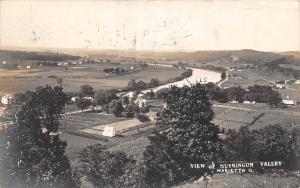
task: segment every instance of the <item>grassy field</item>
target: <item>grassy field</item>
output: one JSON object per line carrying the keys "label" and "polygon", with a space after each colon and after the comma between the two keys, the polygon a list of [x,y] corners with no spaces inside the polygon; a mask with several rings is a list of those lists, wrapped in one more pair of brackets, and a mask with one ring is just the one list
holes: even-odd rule
{"label": "grassy field", "polygon": [[111,114],[99,113],[77,113],[79,114],[74,114],[66,116],[66,117],[61,120],[61,125],[60,129],[63,131],[72,132],[78,133],[77,132],[83,129],[90,128],[97,126],[126,120],[125,118],[118,118]]}
{"label": "grassy field", "polygon": [[227,108],[223,107],[214,106],[213,108],[215,115],[214,122],[221,127],[223,127],[226,129],[237,129],[243,126],[249,126],[250,129],[259,129],[269,125],[279,124],[288,129],[292,126],[300,126],[300,108],[289,107],[285,108],[272,108],[264,104],[228,104],[228,103],[223,105],[228,107]]}
{"label": "grassy field", "polygon": [[52,86],[57,85],[57,78],[62,78],[63,80],[62,87],[63,85],[65,91],[72,91],[74,92],[79,91],[80,86],[86,84],[90,84],[95,90],[102,89],[121,88],[127,86],[129,80],[133,79],[148,82],[153,78],[157,78],[161,81],[165,81],[171,78],[173,78],[181,74],[184,70],[180,69],[167,67],[157,67],[151,66],[143,68],[136,68],[129,73],[124,75],[108,75],[103,72],[103,68],[118,67],[129,70],[133,66],[137,66],[137,64],[128,63],[119,65],[102,63],[104,64],[86,64],[71,66],[66,70],[64,67],[33,67],[30,69],[0,69],[0,95],[4,95],[13,93],[22,92],[35,89],[38,86],[43,86],[47,84]]}
{"label": "grassy field", "polygon": [[272,176],[267,174],[263,175],[252,175],[248,174],[244,175],[224,174],[217,174],[212,177],[212,178],[210,182],[199,181],[184,183],[180,185],[173,187],[180,188],[299,188],[300,184],[299,178],[295,177],[288,177]]}

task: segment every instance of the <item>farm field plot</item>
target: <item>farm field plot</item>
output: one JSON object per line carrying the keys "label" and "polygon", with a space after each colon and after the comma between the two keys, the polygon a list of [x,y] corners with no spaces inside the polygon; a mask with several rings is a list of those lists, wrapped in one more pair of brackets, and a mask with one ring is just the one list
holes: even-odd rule
{"label": "farm field plot", "polygon": [[[81,65],[66,68],[62,67],[33,67],[30,69],[0,69],[0,95],[12,94],[13,93],[24,92],[28,90],[34,90],[36,87],[41,86],[49,85],[53,86],[57,85],[57,78],[62,78],[63,82],[62,85],[65,91],[78,92],[81,85],[90,84],[95,90],[102,89],[121,88],[127,86],[129,80],[133,79],[148,82],[153,78],[157,78],[161,81],[167,81],[168,79],[176,77],[181,74],[184,70],[176,68],[164,67],[157,67],[151,66],[143,68],[138,68],[128,74],[122,75],[110,75],[107,79],[107,74],[103,72],[103,68],[109,68],[117,66],[113,64],[86,64]],[[120,64],[116,67],[127,69],[130,69],[131,64]]]}
{"label": "farm field plot", "polygon": [[69,115],[61,120],[61,130],[64,130],[70,132],[74,132],[78,133],[78,131],[84,129],[93,127],[98,125],[102,125],[115,122],[126,120],[125,118],[117,118],[113,115],[111,114],[97,113],[77,113],[79,114],[75,114]]}
{"label": "farm field plot", "polygon": [[254,111],[243,110],[235,109],[227,109],[216,107],[214,107],[215,115],[215,117],[213,121],[214,122],[221,127],[225,128],[226,129],[237,129],[242,126],[247,126],[251,124],[251,123],[255,121],[255,119],[262,115],[262,112]]}
{"label": "farm field plot", "polygon": [[109,126],[109,127],[113,127],[117,130],[126,129],[133,127],[135,127],[141,124],[143,124],[137,119],[127,119],[129,120],[125,120],[111,123],[100,125],[95,126],[80,130],[82,132],[94,135],[101,135],[101,133],[104,129],[104,127]]}
{"label": "farm field plot", "polygon": [[[282,109],[280,108],[271,108],[264,104],[247,105],[245,104],[226,104],[227,108],[220,107],[214,106],[213,109],[215,113],[215,117],[213,121],[215,123],[221,127],[223,127],[226,129],[237,129],[243,126],[249,126],[250,129],[258,129],[263,128],[268,125],[280,124],[285,128],[289,129],[291,125],[296,126],[300,126],[300,116],[299,109],[297,108],[290,107]],[[236,109],[230,109],[230,107],[241,108],[240,110]],[[251,109],[249,110],[242,110],[245,109]]]}
{"label": "farm field plot", "polygon": [[277,124],[281,125],[285,128],[289,129],[291,125],[292,126],[294,127],[296,126],[300,126],[300,117],[295,115],[293,115],[293,112],[288,110],[283,111],[279,111],[273,110],[275,111],[269,111],[265,112],[265,115],[260,118],[251,126],[250,125],[250,129],[258,129],[263,128],[268,125],[272,125]]}
{"label": "farm field plot", "polygon": [[240,86],[244,88],[247,88],[248,86],[257,85],[268,85],[268,82],[265,81],[258,78],[257,77],[255,73],[251,70],[249,70],[235,71],[237,70],[229,72],[229,74],[234,74],[236,75],[235,78],[230,78],[225,82],[222,85],[222,87],[236,87]]}

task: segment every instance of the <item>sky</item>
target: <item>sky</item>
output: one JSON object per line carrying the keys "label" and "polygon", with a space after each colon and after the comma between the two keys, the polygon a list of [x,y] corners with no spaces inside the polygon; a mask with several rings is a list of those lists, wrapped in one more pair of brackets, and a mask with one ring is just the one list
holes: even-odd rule
{"label": "sky", "polygon": [[5,46],[32,47],[59,48],[119,49],[167,51],[225,50],[248,49],[267,51],[300,51],[300,1],[294,0],[217,0],[157,1],[135,0],[102,1],[98,0],[89,1],[83,0],[42,0],[38,1],[28,0],[0,0],[0,45]]}

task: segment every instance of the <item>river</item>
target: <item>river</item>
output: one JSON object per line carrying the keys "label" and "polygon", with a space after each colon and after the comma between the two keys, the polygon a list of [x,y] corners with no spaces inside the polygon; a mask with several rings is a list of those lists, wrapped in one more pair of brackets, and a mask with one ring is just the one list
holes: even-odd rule
{"label": "river", "polygon": [[[216,83],[220,81],[221,79],[221,73],[209,70],[200,69],[196,68],[191,68],[193,71],[191,76],[187,78],[180,81],[175,82],[163,85],[150,89],[143,90],[142,93],[145,93],[151,91],[149,90],[154,90],[152,91],[156,92],[161,89],[165,88],[169,88],[172,85],[179,86],[177,87],[182,87],[185,85],[195,84],[195,83],[199,82],[203,84],[210,83],[208,82]],[[156,64],[156,66],[163,66],[172,67],[172,65]],[[155,65],[153,64],[148,64],[151,65]]]}

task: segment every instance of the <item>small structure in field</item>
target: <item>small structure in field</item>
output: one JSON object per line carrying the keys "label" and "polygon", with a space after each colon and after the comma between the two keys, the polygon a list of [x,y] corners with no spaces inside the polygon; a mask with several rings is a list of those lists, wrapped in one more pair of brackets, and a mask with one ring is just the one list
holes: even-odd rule
{"label": "small structure in field", "polygon": [[79,97],[77,96],[73,97],[72,96],[71,100],[74,104],[75,103],[77,99],[78,101]]}
{"label": "small structure in field", "polygon": [[27,69],[31,69],[31,66],[29,65],[26,66]]}
{"label": "small structure in field", "polygon": [[281,84],[277,84],[276,83],[275,88],[279,89],[283,89],[285,87]]}
{"label": "small structure in field", "polygon": [[105,128],[104,126],[104,129],[102,133],[103,136],[112,137],[116,136],[116,129],[113,127],[106,126]]}
{"label": "small structure in field", "polygon": [[150,120],[150,121],[155,122],[156,122],[157,118],[157,112],[151,111],[147,113],[147,115]]}
{"label": "small structure in field", "polygon": [[141,108],[147,106],[147,100],[142,98],[138,98],[135,102],[135,104],[139,106],[139,108]]}
{"label": "small structure in field", "polygon": [[89,100],[93,102],[94,100],[94,98],[90,96],[86,97],[83,97],[84,99]]}
{"label": "small structure in field", "polygon": [[296,101],[294,100],[282,100],[282,103],[289,106],[295,106],[296,105]]}
{"label": "small structure in field", "polygon": [[243,101],[244,104],[256,104],[256,102],[254,101]]}
{"label": "small structure in field", "polygon": [[2,64],[5,65],[8,63],[5,61],[3,61]]}
{"label": "small structure in field", "polygon": [[142,123],[137,119],[131,119],[127,120],[111,123],[103,125],[101,125],[85,129],[81,130],[83,132],[90,134],[100,135],[109,137],[113,137],[121,133],[127,132],[135,129],[139,127]]}
{"label": "small structure in field", "polygon": [[12,103],[13,98],[9,95],[4,95],[6,96],[1,97],[1,103],[4,105],[8,105]]}

